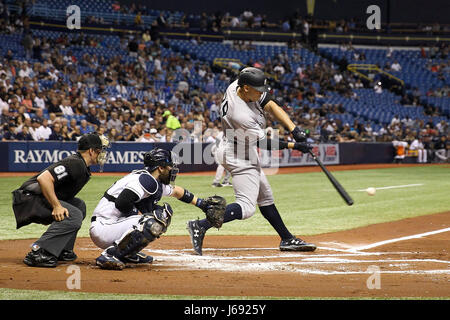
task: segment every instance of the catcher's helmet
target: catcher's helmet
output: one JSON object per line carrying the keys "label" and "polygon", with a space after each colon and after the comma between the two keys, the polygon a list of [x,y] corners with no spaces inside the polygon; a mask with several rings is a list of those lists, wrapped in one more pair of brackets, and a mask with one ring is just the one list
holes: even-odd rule
{"label": "catcher's helmet", "polygon": [[260,92],[267,92],[270,90],[270,86],[267,83],[267,79],[263,71],[257,68],[253,67],[246,67],[240,71],[238,78],[238,85],[240,86],[247,85],[251,87]]}
{"label": "catcher's helmet", "polygon": [[178,171],[179,173],[178,165],[178,161],[174,153],[160,148],[156,148],[149,151],[144,154],[144,166],[147,171],[151,172],[155,170],[159,167],[165,167],[169,166],[172,167],[169,174],[169,181],[162,181],[167,184],[175,181]]}
{"label": "catcher's helmet", "polygon": [[163,167],[168,166],[174,166],[174,165],[171,152],[160,148],[156,148],[149,151],[144,154],[144,165],[147,169],[148,171],[152,171],[161,166]]}

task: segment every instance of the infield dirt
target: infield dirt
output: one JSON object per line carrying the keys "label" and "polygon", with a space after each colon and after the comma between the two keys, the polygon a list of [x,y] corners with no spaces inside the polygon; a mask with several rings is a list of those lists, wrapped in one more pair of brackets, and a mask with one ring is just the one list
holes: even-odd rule
{"label": "infield dirt", "polygon": [[[206,236],[204,244],[204,256],[193,255],[189,238],[185,236],[164,236],[149,245],[145,252],[155,257],[153,264],[146,266],[131,266],[121,271],[102,270],[95,266],[95,258],[102,252],[87,238],[77,238],[75,249],[79,259],[72,263],[63,263],[52,269],[28,267],[21,262],[33,240],[18,240],[0,241],[0,288],[71,291],[76,290],[86,292],[215,296],[276,297],[450,297],[450,231],[444,231],[450,227],[450,212],[446,212],[373,225],[356,229],[307,237],[307,241],[315,243],[319,248],[314,252],[304,253],[286,253],[278,250],[279,240],[276,236]],[[72,264],[79,267],[81,288],[70,290],[67,285],[69,276],[68,269]],[[357,250],[362,246],[393,239],[393,242],[365,250]],[[420,236],[420,234],[441,230],[433,234]]]}

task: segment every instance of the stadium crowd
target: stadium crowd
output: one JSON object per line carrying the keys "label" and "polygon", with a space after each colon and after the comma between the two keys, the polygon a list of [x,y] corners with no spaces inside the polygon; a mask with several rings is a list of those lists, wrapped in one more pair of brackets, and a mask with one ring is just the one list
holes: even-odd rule
{"label": "stadium crowd", "polygon": [[[54,39],[33,36],[24,20],[10,16],[0,31],[4,33],[22,33],[26,59],[18,60],[10,50],[0,59],[0,91],[1,129],[0,134],[2,141],[20,140],[39,141],[53,140],[62,141],[76,141],[82,134],[95,131],[105,135],[112,141],[165,142],[174,142],[174,130],[181,128],[189,132],[189,136],[183,136],[184,141],[199,142],[209,142],[221,129],[219,110],[222,94],[217,90],[205,90],[189,84],[187,80],[194,73],[205,79],[214,78],[214,72],[209,64],[192,59],[187,53],[162,57],[161,50],[167,40],[159,37],[153,37],[146,29],[136,37],[124,35],[121,39],[122,48],[126,49],[129,55],[138,57],[135,61],[123,63],[118,56],[107,59],[101,56],[85,54],[79,60],[69,51],[63,55],[60,50],[71,45],[96,47],[101,40],[94,35],[81,35],[70,39],[64,36]],[[312,66],[301,65],[297,70],[291,70],[287,56],[282,54],[270,60],[253,62],[268,72],[281,78],[285,72],[295,72],[295,76],[286,87],[274,83],[274,95],[296,123],[310,132],[310,142],[345,142],[364,141],[369,142],[403,140],[411,142],[420,137],[430,150],[449,133],[448,122],[443,121],[437,125],[409,118],[402,119],[394,117],[391,122],[378,130],[373,130],[371,121],[344,123],[339,119],[328,118],[328,114],[345,114],[342,104],[322,104],[320,108],[313,108],[301,102],[313,102],[325,96],[327,91],[334,91],[348,98],[359,99],[353,90],[365,86],[353,73],[335,68],[332,63],[324,59]],[[267,132],[273,133],[273,129],[278,129],[279,138],[290,140],[291,136],[276,122],[269,119]],[[143,91],[143,98],[138,98],[132,94],[128,98],[124,97],[129,85]],[[250,26],[264,20],[244,12],[242,16]],[[152,61],[155,66],[153,78],[148,78],[143,61]],[[157,89],[153,83],[160,73],[166,73],[166,84]],[[235,74],[224,69],[219,79],[230,82]],[[76,72],[78,66],[85,66],[97,71],[81,74]],[[88,88],[98,87],[98,98],[89,98]],[[53,81],[51,87],[41,88],[37,83],[41,80]],[[173,81],[179,71],[186,76],[174,86]],[[114,87],[119,94],[111,95],[107,87]],[[448,96],[448,86],[437,91]],[[39,62],[30,63],[29,57]],[[302,56],[293,57],[301,62]],[[190,105],[188,111],[182,106]]]}

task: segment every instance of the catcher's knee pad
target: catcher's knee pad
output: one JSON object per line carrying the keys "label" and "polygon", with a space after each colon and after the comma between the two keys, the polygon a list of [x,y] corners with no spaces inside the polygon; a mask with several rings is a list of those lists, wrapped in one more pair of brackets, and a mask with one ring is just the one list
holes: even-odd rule
{"label": "catcher's knee pad", "polygon": [[119,258],[137,253],[147,246],[151,242],[160,237],[160,235],[166,231],[170,223],[173,212],[169,204],[166,203],[162,206],[157,206],[155,210],[150,214],[142,216],[137,225],[124,234],[116,243],[116,251],[114,255]]}
{"label": "catcher's knee pad", "polygon": [[162,206],[157,205],[151,214],[145,215],[141,220],[140,226],[142,227],[142,232],[148,237],[152,237],[159,238],[161,234],[165,233],[171,222],[171,218],[173,214],[173,211],[170,205],[166,203]]}

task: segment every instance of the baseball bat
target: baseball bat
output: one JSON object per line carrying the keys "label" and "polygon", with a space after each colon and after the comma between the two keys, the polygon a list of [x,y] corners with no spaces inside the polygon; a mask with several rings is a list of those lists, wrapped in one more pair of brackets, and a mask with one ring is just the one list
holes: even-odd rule
{"label": "baseball bat", "polygon": [[321,168],[324,173],[325,173],[329,180],[337,191],[347,204],[347,205],[351,206],[354,202],[353,200],[342,186],[330,172],[323,164],[321,160],[311,151],[313,150],[309,150],[309,153],[318,164]]}

